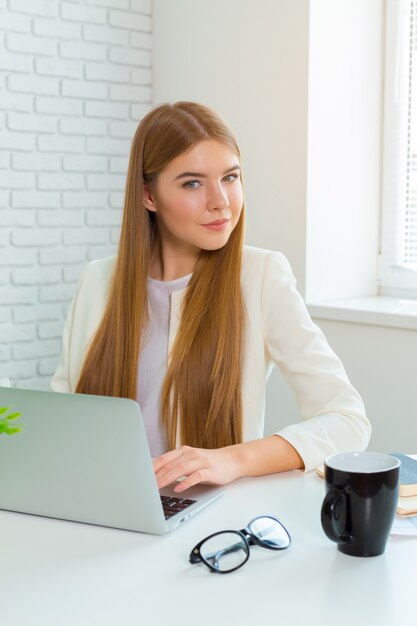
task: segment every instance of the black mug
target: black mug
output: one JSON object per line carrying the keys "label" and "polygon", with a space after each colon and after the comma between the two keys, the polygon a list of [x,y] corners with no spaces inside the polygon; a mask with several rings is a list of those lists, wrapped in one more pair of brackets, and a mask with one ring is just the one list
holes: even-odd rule
{"label": "black mug", "polygon": [[396,458],[384,453],[370,452],[353,452],[331,455],[325,459],[325,477],[326,493],[321,512],[321,521],[323,529],[328,538],[337,543],[338,550],[347,555],[367,557],[380,555],[384,552],[397,507],[398,498],[400,462]]}

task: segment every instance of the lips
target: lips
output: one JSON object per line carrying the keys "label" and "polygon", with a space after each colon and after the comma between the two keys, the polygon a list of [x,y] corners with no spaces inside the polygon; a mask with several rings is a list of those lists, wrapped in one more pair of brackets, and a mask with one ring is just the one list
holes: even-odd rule
{"label": "lips", "polygon": [[205,224],[202,225],[204,226],[220,226],[228,222],[230,220],[228,219],[222,219],[224,220],[219,220],[213,221],[209,223]]}
{"label": "lips", "polygon": [[209,222],[206,224],[202,224],[202,226],[208,230],[216,230],[214,231],[224,230],[227,226],[230,221],[230,219],[226,219],[222,220],[214,220],[213,222]]}

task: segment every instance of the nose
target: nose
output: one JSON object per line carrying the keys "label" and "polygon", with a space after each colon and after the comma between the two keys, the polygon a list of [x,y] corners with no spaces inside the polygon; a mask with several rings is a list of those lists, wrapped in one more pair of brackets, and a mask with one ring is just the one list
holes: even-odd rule
{"label": "nose", "polygon": [[229,207],[229,200],[226,192],[221,184],[216,184],[210,188],[207,201],[209,210],[222,210]]}

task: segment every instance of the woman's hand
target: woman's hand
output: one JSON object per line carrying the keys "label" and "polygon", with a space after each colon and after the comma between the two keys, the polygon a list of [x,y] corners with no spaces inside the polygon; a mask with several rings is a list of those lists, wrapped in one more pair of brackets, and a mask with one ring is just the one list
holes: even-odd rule
{"label": "woman's hand", "polygon": [[256,476],[303,468],[304,464],[300,455],[287,441],[278,435],[273,435],[262,439],[217,449],[203,449],[184,446],[166,453],[155,459],[153,463],[159,489],[163,488],[184,476],[187,477],[173,488],[175,492],[180,493],[192,486],[202,482],[211,484],[224,485],[240,477],[247,476]]}
{"label": "woman's hand", "polygon": [[166,453],[155,459],[153,463],[159,490],[165,487],[182,477],[187,477],[174,487],[175,493],[180,493],[192,486],[202,482],[206,483],[222,485],[229,483],[239,477],[239,464],[235,453],[234,446],[216,449],[202,449],[184,446]]}

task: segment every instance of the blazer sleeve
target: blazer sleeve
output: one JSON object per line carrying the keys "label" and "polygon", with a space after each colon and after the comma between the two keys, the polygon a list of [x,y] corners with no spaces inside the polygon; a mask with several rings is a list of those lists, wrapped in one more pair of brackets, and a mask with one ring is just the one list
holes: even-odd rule
{"label": "blazer sleeve", "polygon": [[287,259],[281,253],[270,253],[262,283],[262,313],[265,343],[269,358],[278,365],[295,394],[303,422],[293,424],[275,433],[288,441],[300,454],[308,471],[322,464],[325,457],[333,453],[345,451],[357,451],[365,449],[370,439],[371,427],[361,397],[350,383],[341,361],[330,347],[318,326],[312,321],[302,298],[296,289],[296,282]]}
{"label": "blazer sleeve", "polygon": [[114,272],[116,257],[109,257],[88,263],[83,272],[79,282],[78,287],[70,307],[64,328],[62,340],[62,350],[60,363],[50,383],[52,391],[74,393],[89,346],[102,319],[107,305],[109,292]]}
{"label": "blazer sleeve", "polygon": [[81,278],[75,295],[71,303],[66,321],[64,327],[62,338],[61,357],[59,365],[50,382],[50,386],[52,391],[67,393],[71,393],[75,392],[71,384],[69,364],[70,360],[72,332],[76,306],[82,280]]}

